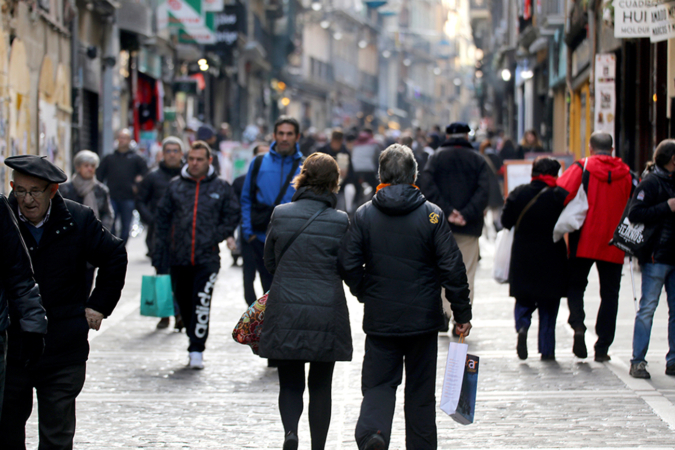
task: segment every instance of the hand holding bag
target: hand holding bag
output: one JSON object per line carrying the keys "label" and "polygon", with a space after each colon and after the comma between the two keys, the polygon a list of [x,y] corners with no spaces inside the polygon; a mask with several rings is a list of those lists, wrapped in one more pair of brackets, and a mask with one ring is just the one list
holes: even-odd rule
{"label": "hand holding bag", "polygon": [[587,195],[583,180],[586,172],[586,168],[589,158],[586,158],[582,173],[581,182],[577,194],[563,210],[561,213],[553,231],[553,241],[556,242],[563,238],[564,234],[570,233],[579,230],[583,225],[589,208]]}
{"label": "hand holding bag", "polygon": [[174,300],[170,275],[157,275],[155,276],[142,276],[141,299],[140,314],[144,316],[157,317],[163,318],[174,316]]}
{"label": "hand holding bag", "polygon": [[449,415],[457,422],[464,425],[473,423],[474,419],[479,359],[476,355],[467,355],[468,345],[463,342],[463,335],[458,343],[450,342],[445,374],[443,383],[440,409]]}

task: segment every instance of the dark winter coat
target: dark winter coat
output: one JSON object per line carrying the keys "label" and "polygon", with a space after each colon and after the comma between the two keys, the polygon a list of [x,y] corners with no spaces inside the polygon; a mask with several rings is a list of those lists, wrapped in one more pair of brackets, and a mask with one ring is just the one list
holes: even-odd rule
{"label": "dark winter coat", "polygon": [[670,208],[667,202],[669,198],[675,198],[675,183],[674,174],[657,167],[646,176],[636,189],[632,200],[628,218],[632,223],[641,223],[648,227],[658,227],[651,241],[639,257],[640,264],[649,263],[657,263],[675,265],[675,214]]}
{"label": "dark winter coat", "polygon": [[104,157],[96,172],[97,178],[102,182],[106,183],[110,191],[111,198],[118,201],[134,199],[133,187],[137,176],[146,174],[148,170],[145,160],[137,153],[133,149],[123,153],[116,150],[115,152]]}
{"label": "dark winter coat", "polygon": [[167,189],[171,180],[180,175],[181,168],[168,168],[162,160],[157,168],[146,175],[138,186],[138,192],[136,198],[136,208],[140,216],[142,221],[148,225],[154,225],[156,220],[157,208],[160,201]]}
{"label": "dark winter coat", "polygon": [[471,306],[469,302],[469,290],[466,273],[461,254],[452,234],[444,213],[438,206],[426,200],[419,190],[409,185],[393,185],[379,190],[372,199],[357,210],[351,227],[340,252],[339,262],[343,276],[351,291],[365,306],[363,329],[368,335],[383,336],[403,336],[435,332],[444,328],[444,316],[442,307],[441,288],[445,288],[457,324],[471,321]]}
{"label": "dark winter coat", "polygon": [[[264,255],[265,266],[274,276],[267,303],[264,325],[260,342],[260,356],[273,359],[315,361],[347,361],[352,359],[352,346],[349,316],[342,281],[338,272],[337,258],[341,241],[350,226],[347,214],[334,210],[337,200],[334,194],[319,195],[305,187],[297,191],[290,204],[276,206],[267,233]],[[289,240],[319,209],[329,205],[297,238],[282,257],[281,252]]]}
{"label": "dark winter coat", "polygon": [[[337,162],[341,158],[346,158],[348,165],[346,177],[341,181],[341,188],[348,184],[354,184],[358,182],[353,168],[352,161],[352,157],[350,152],[346,148],[344,144],[337,152],[333,150],[329,143],[316,150],[319,152],[327,154],[333,157]],[[344,155],[343,157],[339,157],[338,155]]]}
{"label": "dark winter coat", "polygon": [[187,165],[182,168],[180,177],[173,179],[170,183],[158,206],[156,226],[156,245],[152,259],[154,267],[164,270],[168,261],[169,266],[185,266],[211,263],[220,264],[219,243],[232,236],[240,218],[239,204],[229,183],[219,178],[211,166],[208,175],[196,181],[187,173]]}
{"label": "dark winter coat", "polygon": [[[111,199],[109,189],[102,183],[97,181],[93,191],[96,198],[99,214],[99,219],[108,230],[112,229],[115,219],[115,215],[111,203]],[[59,191],[64,198],[83,204],[84,198],[79,196],[72,182],[69,182],[59,185]]]}
{"label": "dark winter coat", "polygon": [[[557,299],[566,297],[567,285],[567,251],[564,239],[554,243],[552,239],[553,229],[564,207],[564,203],[567,193],[563,188],[549,188],[541,194],[524,215],[514,236],[509,273],[510,295],[520,300],[536,301]],[[534,181],[529,184],[519,186],[511,192],[506,201],[502,215],[502,225],[509,230],[515,226],[521,213],[529,202],[541,191],[548,186],[542,181]]]}
{"label": "dark winter coat", "polygon": [[26,247],[20,233],[16,219],[10,208],[6,197],[0,193],[0,238],[3,248],[3,252],[0,261],[0,332],[8,328],[11,309],[11,317],[23,332],[43,334],[47,332],[47,319],[38,288],[33,277],[33,271]]}
{"label": "dark winter coat", "polygon": [[490,170],[484,158],[474,150],[469,142],[463,139],[451,139],[443,144],[429,159],[424,170],[420,174],[419,185],[428,200],[438,205],[447,217],[455,209],[459,211],[467,222],[465,226],[450,225],[453,233],[463,234],[477,237],[481,235],[484,222],[484,212],[488,205],[488,200],[490,181]]}
{"label": "dark winter coat", "polygon": [[[52,200],[50,217],[44,225],[44,232],[38,245],[25,222],[19,221],[19,228],[28,249],[49,321],[49,326],[45,341],[45,351],[37,367],[65,366],[85,362],[89,353],[88,336],[89,327],[85,315],[85,308],[90,308],[101,313],[106,317],[111,314],[120,298],[125,279],[127,264],[127,253],[123,242],[104,228],[91,209],[70,200],[64,199],[58,192]],[[18,358],[21,337],[16,323],[11,323],[9,330],[9,358]],[[89,295],[86,281],[87,263],[99,268],[93,292]],[[16,198],[11,194],[9,200],[14,213],[18,218],[18,206]]]}

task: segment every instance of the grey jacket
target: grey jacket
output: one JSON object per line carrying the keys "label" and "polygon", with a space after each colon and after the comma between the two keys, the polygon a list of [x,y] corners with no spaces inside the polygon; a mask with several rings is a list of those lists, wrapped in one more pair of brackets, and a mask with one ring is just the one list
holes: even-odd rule
{"label": "grey jacket", "polygon": [[[268,299],[260,345],[260,356],[273,359],[332,362],[352,360],[351,329],[342,281],[338,272],[337,259],[341,241],[350,226],[347,214],[335,210],[336,198],[334,194],[318,195],[305,187],[297,191],[291,203],[280,205],[275,208],[267,233],[264,256],[265,266],[274,276]],[[288,241],[318,209],[326,205],[330,206],[303,231],[280,259],[281,252]]]}

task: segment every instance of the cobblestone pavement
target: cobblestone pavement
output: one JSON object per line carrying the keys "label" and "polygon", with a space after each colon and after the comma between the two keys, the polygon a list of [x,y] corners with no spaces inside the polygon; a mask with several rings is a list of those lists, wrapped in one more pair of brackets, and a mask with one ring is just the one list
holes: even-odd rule
{"label": "cobblestone pavement", "polygon": [[[231,330],[245,308],[241,279],[241,268],[232,267],[228,252],[224,252],[222,269],[215,289],[210,333],[203,372],[187,370],[187,339],[184,333],[155,329],[156,319],[139,316],[140,276],[152,273],[141,237],[129,242],[130,262],[124,295],[115,313],[103,323],[102,331],[90,333],[91,349],[86,385],[78,400],[76,449],[137,448],[240,449],[281,449],[283,431],[277,408],[278,381],[276,371],[231,338]],[[604,364],[575,358],[571,352],[572,333],[566,323],[568,313],[566,305],[561,306],[557,331],[557,362],[541,362],[536,351],[536,332],[530,332],[530,359],[520,362],[515,353],[515,333],[512,315],[513,301],[508,296],[508,286],[496,284],[491,277],[493,244],[482,238],[482,259],[477,277],[473,329],[468,341],[470,352],[481,357],[476,422],[468,427],[457,424],[438,409],[439,448],[495,449],[506,448],[675,448],[675,378],[664,375],[665,366],[667,309],[662,301],[657,312],[649,356],[652,380],[634,380],[628,376],[634,311],[628,267],[623,277],[616,343],[610,349],[612,361]],[[362,306],[351,296],[349,302],[355,351],[352,363],[338,363],[334,375],[332,420],[326,449],[356,449],[353,436],[360,405],[360,376],[364,337],[361,330]],[[592,352],[593,326],[598,305],[598,281],[594,272],[587,291],[587,344]],[[399,395],[391,445],[392,450],[405,448],[402,399]],[[438,398],[449,340],[444,334],[439,337]],[[37,427],[35,412],[28,423],[28,449],[37,447]],[[300,423],[300,450],[310,449],[306,412]]]}

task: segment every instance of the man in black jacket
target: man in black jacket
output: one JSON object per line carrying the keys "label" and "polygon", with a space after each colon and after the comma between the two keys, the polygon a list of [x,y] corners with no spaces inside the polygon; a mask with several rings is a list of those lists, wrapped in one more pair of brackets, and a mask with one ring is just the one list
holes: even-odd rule
{"label": "man in black jacket", "polygon": [[123,129],[118,132],[117,139],[117,148],[114,153],[105,156],[97,170],[96,174],[99,181],[106,183],[110,191],[111,202],[115,213],[115,217],[121,220],[121,230],[116,230],[116,224],[113,225],[112,233],[121,238],[125,245],[128,239],[135,205],[134,194],[136,187],[148,170],[147,165],[143,158],[131,148],[131,132],[127,129]]}
{"label": "man in black jacket", "polygon": [[456,320],[455,332],[466,335],[470,332],[471,309],[467,279],[461,255],[442,210],[428,201],[415,186],[417,167],[413,152],[407,147],[395,143],[382,153],[379,159],[379,176],[381,183],[373,199],[359,208],[339,254],[340,270],[351,291],[365,307],[363,328],[367,336],[362,378],[363,403],[356,429],[356,441],[361,450],[385,449],[390,439],[397,385],[401,384],[404,359],[406,368],[405,411],[408,449],[435,449],[437,445],[435,418],[435,388],[437,353],[437,333],[445,326],[441,301],[441,288],[445,290]]}
{"label": "man in black jacket", "polygon": [[21,359],[26,366],[34,365],[42,354],[44,347],[44,335],[47,331],[47,318],[41,299],[38,287],[33,278],[33,272],[29,256],[14,216],[4,195],[0,194],[0,240],[3,244],[3,256],[0,260],[0,414],[2,408],[5,379],[7,344],[7,329],[9,325],[9,310],[12,309],[12,318],[18,322],[22,333],[23,351]]}
{"label": "man in black jacket", "polygon": [[[489,180],[489,168],[483,157],[475,151],[468,140],[469,126],[463,123],[453,123],[446,128],[446,140],[429,159],[420,177],[420,187],[427,198],[439,206],[446,215],[455,239],[462,255],[467,274],[470,291],[470,298],[473,302],[474,292],[474,281],[479,258],[479,237],[481,236],[484,223],[484,212],[488,206]],[[446,315],[450,312],[445,304]]]}
{"label": "man in black jacket", "polygon": [[[7,158],[4,163],[13,169],[12,191],[9,200],[13,212],[18,219],[20,231],[28,249],[49,321],[44,354],[35,366],[27,367],[21,363],[21,353],[25,337],[19,328],[19,322],[11,323],[9,329],[9,345],[4,404],[0,429],[3,450],[25,449],[25,424],[31,413],[33,390],[37,390],[40,448],[71,449],[75,430],[75,401],[84,384],[89,350],[88,333],[90,329],[98,330],[103,319],[111,314],[120,298],[126,275],[127,257],[123,242],[105,229],[90,208],[62,198],[58,191],[58,184],[67,180],[66,175],[44,157],[24,155]],[[86,285],[87,262],[99,269],[93,292],[89,295]]]}
{"label": "man in black jacket", "polygon": [[193,369],[203,369],[203,353],[208,336],[210,308],[213,290],[220,267],[219,243],[226,240],[230,249],[235,247],[233,233],[240,219],[240,209],[232,188],[227,182],[219,178],[211,165],[212,159],[210,146],[202,141],[195,141],[188,152],[187,165],[182,168],[180,177],[172,180],[158,206],[157,215],[156,245],[153,255],[153,266],[161,273],[171,273],[174,294],[179,306],[189,339],[189,367]]}

